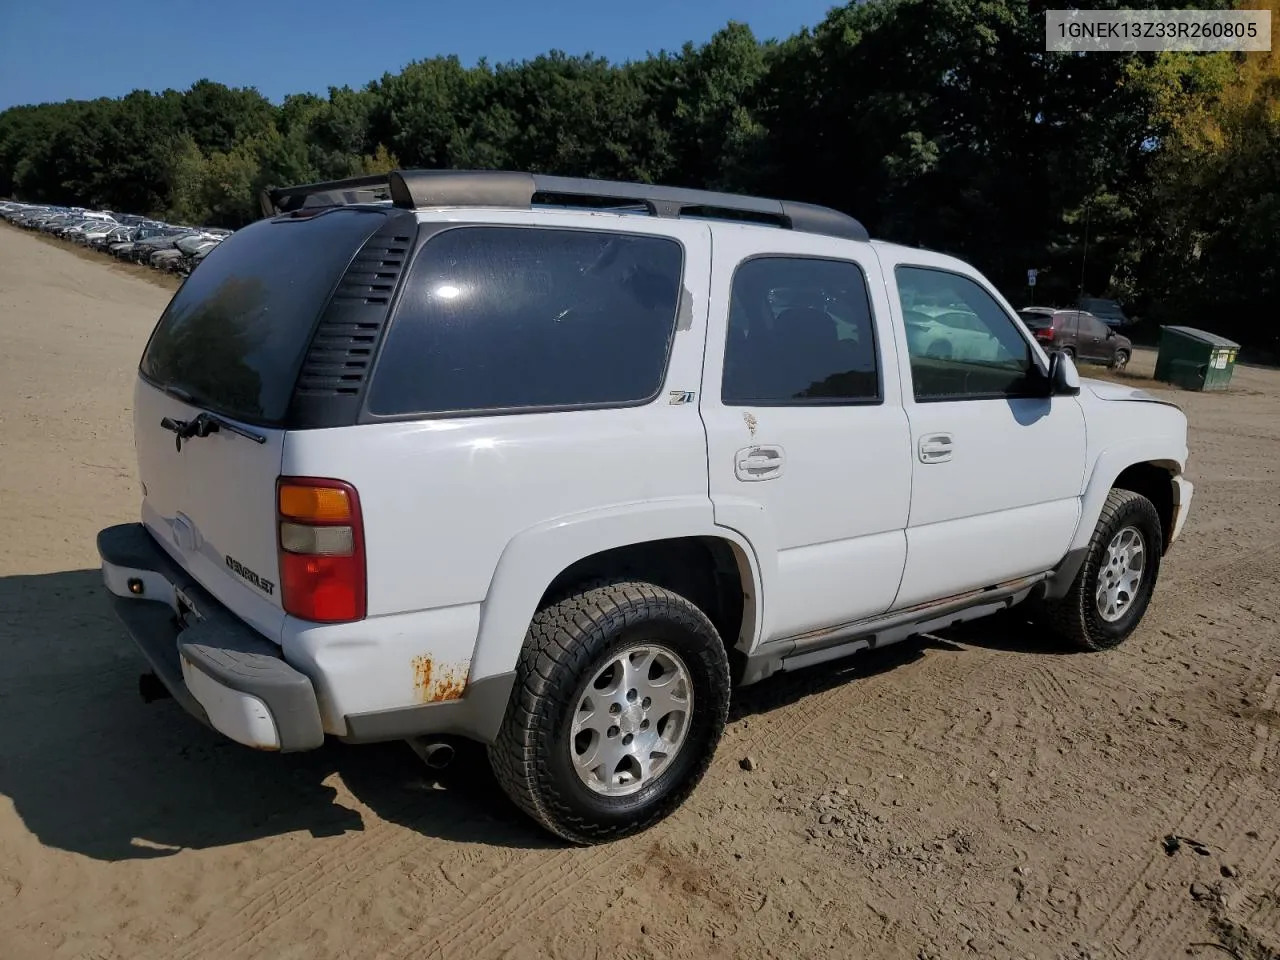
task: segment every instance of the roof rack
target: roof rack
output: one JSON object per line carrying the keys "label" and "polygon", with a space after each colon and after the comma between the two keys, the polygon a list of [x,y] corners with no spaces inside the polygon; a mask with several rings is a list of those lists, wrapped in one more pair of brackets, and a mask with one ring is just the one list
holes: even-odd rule
{"label": "roof rack", "polygon": [[365,176],[279,188],[268,188],[260,193],[260,205],[264,216],[270,217],[282,213],[288,213],[305,208],[375,202],[389,198],[389,178],[387,174],[375,174]]}
{"label": "roof rack", "polygon": [[741,220],[852,240],[867,241],[870,235],[859,221],[830,207],[735,194],[619,181],[564,177],[513,171],[398,170],[385,174],[263,191],[262,198],[264,216],[309,207],[390,199],[397,208],[414,209],[425,207],[492,207],[529,208],[537,204],[642,210],[655,217],[698,217]]}

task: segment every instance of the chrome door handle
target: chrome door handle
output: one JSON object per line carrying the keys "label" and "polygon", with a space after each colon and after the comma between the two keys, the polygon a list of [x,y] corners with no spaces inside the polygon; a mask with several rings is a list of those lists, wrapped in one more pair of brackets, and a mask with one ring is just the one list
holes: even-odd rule
{"label": "chrome door handle", "polygon": [[932,463],[950,461],[953,451],[953,437],[949,434],[934,434],[922,437],[919,442],[919,459],[924,463]]}
{"label": "chrome door handle", "polygon": [[756,445],[738,450],[735,454],[735,476],[741,481],[757,481],[771,479],[782,475],[785,464],[785,456],[781,447],[774,445]]}

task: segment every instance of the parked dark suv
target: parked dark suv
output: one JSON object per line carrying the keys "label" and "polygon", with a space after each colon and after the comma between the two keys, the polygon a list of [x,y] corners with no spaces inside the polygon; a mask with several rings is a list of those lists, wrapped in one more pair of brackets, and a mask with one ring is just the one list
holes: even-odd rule
{"label": "parked dark suv", "polygon": [[1077,310],[1063,310],[1045,307],[1028,307],[1018,312],[1021,319],[1046,349],[1061,349],[1069,353],[1078,361],[1107,364],[1113,370],[1124,370],[1132,356],[1132,343],[1130,339],[1117,333],[1091,313]]}

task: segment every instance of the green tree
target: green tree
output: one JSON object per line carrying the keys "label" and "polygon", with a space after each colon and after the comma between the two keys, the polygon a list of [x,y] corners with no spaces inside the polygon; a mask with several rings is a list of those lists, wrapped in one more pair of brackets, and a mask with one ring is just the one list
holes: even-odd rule
{"label": "green tree", "polygon": [[[1025,269],[1040,269],[1036,298],[1065,305],[1081,293],[1119,295],[1146,317],[1203,321],[1210,309],[1243,338],[1264,336],[1258,317],[1276,308],[1277,172],[1276,69],[1274,55],[1069,54],[1044,51],[1044,0],[853,0],[786,40],[761,43],[744,23],[731,22],[706,41],[624,63],[555,51],[520,62],[465,67],[456,56],[417,60],[364,86],[288,96],[276,107],[255,91],[202,79],[185,91],[135,92],[123,98],[17,107],[0,113],[0,192],[32,200],[93,205],[237,227],[260,214],[256,194],[266,186],[412,167],[507,168],[737,190],[823,203],[859,216],[876,236],[954,253],[974,262],[1017,302],[1026,296]],[[1226,0],[1099,0],[1102,7],[1227,6]]]}

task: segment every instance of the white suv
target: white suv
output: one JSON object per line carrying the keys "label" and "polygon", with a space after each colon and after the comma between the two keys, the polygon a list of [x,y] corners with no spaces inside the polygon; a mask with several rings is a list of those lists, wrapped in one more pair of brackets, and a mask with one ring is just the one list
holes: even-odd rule
{"label": "white suv", "polygon": [[[1005,300],[972,266],[940,254],[872,241],[858,221],[826,208],[725,194],[504,172],[408,171],[264,194],[265,217],[219,244],[172,298],[143,353],[134,401],[135,437],[143,495],[141,522],[100,532],[104,576],[120,615],[169,693],[214,729],[255,749],[315,749],[329,736],[354,743],[407,738],[425,754],[455,735],[486,743],[498,778],[515,802],[542,825],[572,842],[598,842],[645,828],[678,807],[704,773],[726,722],[730,688],[1032,601],[1047,629],[1088,650],[1114,647],[1136,628],[1188,509],[1186,417],[1174,406],[1124,386],[1081,380],[1067,356],[1045,354]],[[913,304],[942,302],[973,317],[964,352],[939,355],[907,330]]]}

